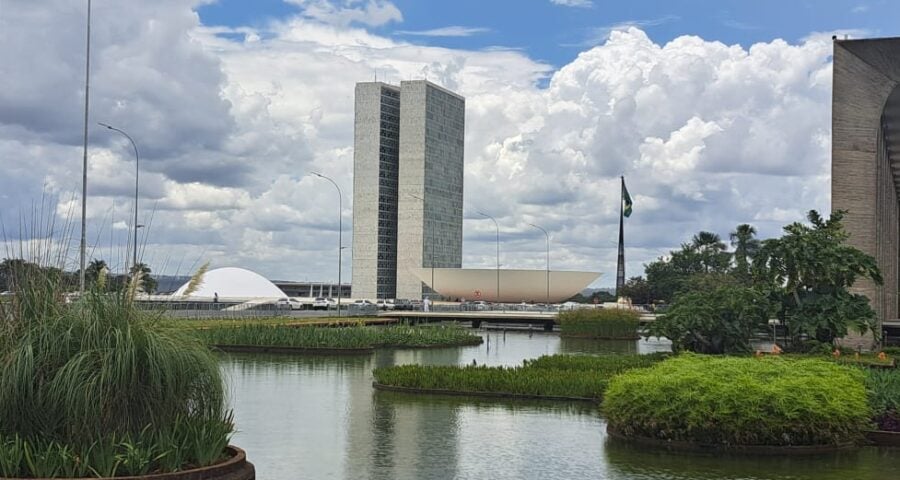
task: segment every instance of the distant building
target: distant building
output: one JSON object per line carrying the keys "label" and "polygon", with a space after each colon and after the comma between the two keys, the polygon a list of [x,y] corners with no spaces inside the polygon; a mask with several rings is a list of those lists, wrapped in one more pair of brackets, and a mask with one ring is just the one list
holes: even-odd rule
{"label": "distant building", "polygon": [[423,283],[412,271],[424,267],[461,267],[465,101],[463,97],[429,82],[422,80],[401,82],[400,88],[379,82],[358,83],[356,87],[354,145],[353,296],[357,298],[420,298],[431,290],[423,291]]}
{"label": "distant building", "polygon": [[876,258],[885,282],[880,287],[869,281],[859,281],[854,287],[855,291],[868,296],[880,322],[896,322],[898,317],[898,270],[900,263],[900,212],[897,205],[900,188],[900,38],[835,40],[833,50],[832,147],[832,173],[831,186],[832,210],[846,210],[844,224],[850,235],[849,243]]}

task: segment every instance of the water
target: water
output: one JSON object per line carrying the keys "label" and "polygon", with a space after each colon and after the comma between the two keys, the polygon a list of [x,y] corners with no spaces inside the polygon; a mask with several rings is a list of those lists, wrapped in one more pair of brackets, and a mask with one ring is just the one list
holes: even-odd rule
{"label": "water", "polygon": [[619,479],[668,480],[731,479],[736,480],[893,479],[900,462],[900,450],[865,448],[839,454],[811,457],[760,457],[669,453],[621,444],[607,438],[604,421],[593,405],[557,402],[482,400],[409,395],[373,390],[371,372],[374,367],[411,363],[517,365],[526,359],[554,353],[647,352],[669,349],[666,343],[640,341],[608,342],[561,339],[556,334],[512,332],[481,332],[487,342],[477,347],[417,350],[384,350],[368,356],[326,357],[239,354],[222,356],[222,365],[228,379],[237,428],[233,443],[247,450],[261,480],[328,479]]}

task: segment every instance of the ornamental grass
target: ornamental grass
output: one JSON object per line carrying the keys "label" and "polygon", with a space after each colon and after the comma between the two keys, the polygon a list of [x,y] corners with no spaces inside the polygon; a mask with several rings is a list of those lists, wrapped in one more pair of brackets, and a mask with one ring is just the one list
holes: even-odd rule
{"label": "ornamental grass", "polygon": [[603,411],[611,428],[626,436],[718,445],[756,445],[779,446],[835,445],[857,441],[870,425],[871,409],[867,401],[863,371],[824,360],[811,359],[714,357],[691,354],[683,354],[652,367],[623,373],[611,381],[604,400]]}
{"label": "ornamental grass", "polygon": [[168,472],[217,462],[223,458],[232,429],[230,413],[225,410],[223,381],[215,357],[192,334],[160,326],[158,313],[139,310],[133,304],[134,287],[110,294],[97,287],[80,297],[66,297],[61,277],[36,270],[17,280],[15,294],[0,310],[0,438],[0,477],[50,477],[138,475],[154,472]]}
{"label": "ornamental grass", "polygon": [[586,356],[552,355],[528,361],[519,367],[450,366],[403,365],[376,369],[374,375],[376,382],[383,385],[425,390],[440,390],[475,394],[482,393],[527,396],[544,396],[595,399],[601,399],[611,377],[629,369],[646,367],[664,359],[662,355],[620,355]]}
{"label": "ornamental grass", "polygon": [[561,336],[607,339],[639,339],[638,331],[640,315],[636,312],[623,309],[576,309],[558,313],[558,322],[560,326]]}
{"label": "ornamental grass", "polygon": [[374,327],[361,326],[345,327],[311,327],[275,325],[242,325],[238,326],[222,326],[199,330],[199,335],[210,345],[231,345],[266,347],[287,347],[311,349],[358,349],[381,348],[406,348],[444,346],[475,345],[482,343],[481,337],[459,327],[451,326],[408,326],[402,325]]}

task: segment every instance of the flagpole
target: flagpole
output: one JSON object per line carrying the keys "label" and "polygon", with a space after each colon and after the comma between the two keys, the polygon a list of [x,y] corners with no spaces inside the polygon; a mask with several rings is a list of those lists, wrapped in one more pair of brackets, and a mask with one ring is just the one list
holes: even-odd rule
{"label": "flagpole", "polygon": [[618,257],[617,266],[616,289],[616,295],[617,301],[620,296],[625,283],[625,267],[624,244],[624,191],[625,187],[624,180],[624,176],[621,176],[620,199],[619,237],[618,242]]}

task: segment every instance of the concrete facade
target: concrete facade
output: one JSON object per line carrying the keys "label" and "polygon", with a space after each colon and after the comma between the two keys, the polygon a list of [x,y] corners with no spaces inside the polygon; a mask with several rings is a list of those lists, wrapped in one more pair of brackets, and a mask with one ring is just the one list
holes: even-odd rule
{"label": "concrete facade", "polygon": [[[853,290],[869,298],[880,322],[898,318],[898,264],[900,260],[900,219],[898,205],[898,193],[900,184],[900,70],[900,38],[857,40],[834,40],[832,127],[832,210],[845,210],[844,224],[850,235],[849,243],[876,258],[885,282],[881,287],[868,281],[859,281]],[[871,337],[847,339],[852,343],[865,345],[871,342]]]}
{"label": "concrete facade", "polygon": [[407,81],[398,87],[378,82],[357,83],[355,97],[354,149],[353,270],[352,290],[354,298],[423,298],[423,284],[409,269],[425,267],[461,267],[462,251],[463,164],[465,101],[463,97],[426,81]]}
{"label": "concrete facade", "polygon": [[401,82],[399,207],[398,224],[397,273],[397,298],[417,299],[431,293],[414,273],[414,269],[425,267],[460,268],[462,263],[462,241],[465,101],[463,97],[426,81]]}
{"label": "concrete facade", "polygon": [[352,267],[353,268],[352,295],[357,298],[395,298],[396,288],[397,220],[397,187],[399,163],[399,137],[400,91],[397,87],[379,82],[366,82],[356,84],[355,95],[354,145],[353,218]]}

